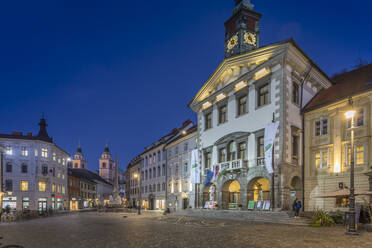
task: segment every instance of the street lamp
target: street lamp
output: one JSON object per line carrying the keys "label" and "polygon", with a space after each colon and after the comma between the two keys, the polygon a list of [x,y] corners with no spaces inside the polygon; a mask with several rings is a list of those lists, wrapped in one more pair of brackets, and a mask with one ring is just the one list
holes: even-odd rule
{"label": "street lamp", "polygon": [[350,206],[349,211],[349,225],[348,229],[346,233],[348,235],[358,235],[358,233],[356,229],[355,210],[355,204],[354,183],[354,130],[355,128],[354,119],[356,112],[357,111],[353,110],[353,105],[351,97],[349,100],[349,104],[351,108],[351,109],[344,114],[347,119],[351,119],[350,136],[350,144],[351,148],[350,149],[351,154],[350,159],[350,191],[349,202]]}
{"label": "street lamp", "polygon": [[135,173],[134,175],[134,179],[135,177],[138,181],[138,185],[139,199],[138,214],[139,215],[141,215],[141,185],[140,187],[141,180],[141,176],[139,174]]}

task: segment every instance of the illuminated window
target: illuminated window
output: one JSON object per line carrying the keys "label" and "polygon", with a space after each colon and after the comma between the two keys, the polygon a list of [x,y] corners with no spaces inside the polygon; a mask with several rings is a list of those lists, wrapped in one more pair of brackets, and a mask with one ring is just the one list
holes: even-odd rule
{"label": "illuminated window", "polygon": [[323,150],[325,151],[319,151],[314,154],[315,168],[319,169],[328,168],[329,164],[328,165],[329,158],[328,154],[328,150]]}
{"label": "illuminated window", "polygon": [[35,157],[39,156],[38,155],[38,150],[36,149],[35,148],[34,153]]}
{"label": "illuminated window", "polygon": [[40,192],[46,192],[46,183],[44,182],[38,182],[39,193]]}
{"label": "illuminated window", "polygon": [[[364,164],[364,145],[355,145],[354,148],[354,157],[355,163],[356,165],[360,165]],[[351,150],[350,146],[347,146],[347,150],[346,165],[350,165],[351,163]]]}
{"label": "illuminated window", "polygon": [[48,149],[46,148],[42,148],[41,151],[41,155],[43,158],[47,158],[48,156]]}
{"label": "illuminated window", "polygon": [[62,160],[62,164],[63,166],[66,165],[66,159],[64,157]]}
{"label": "illuminated window", "polygon": [[13,151],[11,146],[6,146],[6,154],[9,155],[13,155]]}
{"label": "illuminated window", "polygon": [[53,152],[52,157],[53,161],[56,161],[56,153]]}
{"label": "illuminated window", "polygon": [[21,181],[21,186],[20,184],[21,190],[22,191],[28,191],[28,181]]}
{"label": "illuminated window", "polygon": [[57,190],[58,193],[61,193],[62,190],[61,185],[58,185]]}
{"label": "illuminated window", "polygon": [[23,147],[25,146],[21,147],[21,155],[26,157],[27,155],[28,157],[28,152],[27,147]]}
{"label": "illuminated window", "polygon": [[56,186],[54,182],[52,185],[52,191],[53,193],[56,192]]}

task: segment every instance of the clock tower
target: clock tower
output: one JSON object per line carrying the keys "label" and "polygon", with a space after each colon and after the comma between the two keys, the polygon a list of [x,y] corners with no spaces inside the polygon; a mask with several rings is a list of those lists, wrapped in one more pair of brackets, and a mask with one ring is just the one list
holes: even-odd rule
{"label": "clock tower", "polygon": [[259,23],[261,16],[261,14],[254,11],[253,10],[254,5],[248,0],[235,0],[236,7],[233,11],[233,15],[225,22],[225,58],[228,58],[237,55],[245,53],[254,49],[258,48],[259,44]]}

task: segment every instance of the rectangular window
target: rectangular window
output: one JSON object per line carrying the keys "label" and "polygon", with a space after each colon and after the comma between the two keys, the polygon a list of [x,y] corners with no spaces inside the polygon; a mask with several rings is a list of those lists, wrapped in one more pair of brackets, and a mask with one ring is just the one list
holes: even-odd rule
{"label": "rectangular window", "polygon": [[329,134],[328,133],[328,119],[323,119],[315,121],[315,136],[320,136]]}
{"label": "rectangular window", "polygon": [[11,146],[6,146],[6,154],[9,155],[13,155],[13,151]]}
{"label": "rectangular window", "polygon": [[227,120],[227,107],[225,104],[223,107],[222,105],[219,109],[219,124],[222,124],[226,122]]}
{"label": "rectangular window", "polygon": [[205,169],[211,169],[211,152],[206,152],[204,155]]}
{"label": "rectangular window", "polygon": [[205,130],[212,128],[212,112],[208,113],[205,115]]}
{"label": "rectangular window", "polygon": [[262,85],[264,86],[259,87],[258,92],[258,107],[264,106],[265,105],[269,103],[269,84]]}
{"label": "rectangular window", "polygon": [[12,191],[13,190],[12,185],[12,180],[5,180],[5,191]]}
{"label": "rectangular window", "polygon": [[184,143],[184,152],[187,152],[188,150],[188,143],[186,143],[188,142]]}
{"label": "rectangular window", "polygon": [[28,191],[28,181],[21,181],[20,188],[21,186],[21,191]]}
{"label": "rectangular window", "polygon": [[297,83],[293,83],[292,101],[294,103],[297,105],[300,105],[300,88],[298,84]]}
{"label": "rectangular window", "polygon": [[329,165],[328,160],[329,162],[328,150],[323,150],[325,151],[319,151],[314,154],[315,168],[318,169],[328,168]]}
{"label": "rectangular window", "polygon": [[238,159],[244,159],[242,160],[246,159],[246,149],[247,147],[246,142],[241,142],[240,144],[239,142],[238,149]]}
{"label": "rectangular window", "polygon": [[220,150],[219,148],[219,163],[226,162],[226,150],[225,148],[221,148]]}
{"label": "rectangular window", "polygon": [[56,161],[56,153],[53,152],[52,157],[53,161]]}
{"label": "rectangular window", "polygon": [[27,147],[23,147],[25,146],[21,147],[21,155],[27,157],[28,156],[28,152]]}
{"label": "rectangular window", "polygon": [[298,153],[299,141],[299,137],[297,135],[293,135],[292,138],[292,159],[296,160],[297,162],[298,158]]}
{"label": "rectangular window", "polygon": [[[360,109],[356,112],[356,113],[354,118],[355,122],[354,124],[356,128],[357,127],[364,126],[364,109],[362,108]],[[351,128],[351,120],[349,120],[351,119],[347,120],[347,128]]]}
{"label": "rectangular window", "polygon": [[48,173],[48,167],[46,166],[42,166],[42,173],[45,177]]}
{"label": "rectangular window", "polygon": [[264,158],[264,137],[262,136],[263,137],[258,137],[257,140],[257,158]]}
{"label": "rectangular window", "polygon": [[52,191],[53,193],[56,192],[56,186],[54,182],[52,185]]}
{"label": "rectangular window", "polygon": [[38,150],[36,149],[35,148],[34,153],[35,157],[39,156],[38,155]]}
{"label": "rectangular window", "polygon": [[239,116],[243,115],[247,113],[247,95],[246,95],[239,97],[238,102],[238,116]]}
{"label": "rectangular window", "polygon": [[39,192],[46,192],[46,183],[44,182],[40,182],[39,180],[38,184]]}
{"label": "rectangular window", "polygon": [[[355,165],[360,165],[364,164],[364,145],[355,145],[354,148],[354,157]],[[346,166],[351,164],[351,150],[349,145],[347,148]]]}
{"label": "rectangular window", "polygon": [[9,161],[6,165],[6,171],[7,173],[11,173],[12,171],[12,165]]}
{"label": "rectangular window", "polygon": [[41,151],[41,155],[43,158],[47,158],[48,156],[48,149],[46,148],[42,148]]}
{"label": "rectangular window", "polygon": [[26,164],[22,164],[21,167],[21,172],[23,173],[27,173],[28,171],[28,166]]}

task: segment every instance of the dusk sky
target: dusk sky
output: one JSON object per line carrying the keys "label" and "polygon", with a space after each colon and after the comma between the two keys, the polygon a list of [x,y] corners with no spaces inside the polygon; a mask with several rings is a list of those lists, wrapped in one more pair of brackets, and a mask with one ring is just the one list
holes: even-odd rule
{"label": "dusk sky", "polygon": [[[80,140],[84,153],[87,157],[89,170],[98,170],[98,158],[103,151],[107,139],[113,155],[118,154],[121,168],[127,165],[132,158],[143,151],[144,147],[151,144],[187,119],[195,120],[195,114],[186,106],[203,84],[223,60],[224,50],[224,22],[231,16],[234,0],[142,1],[111,0],[61,1],[2,1],[0,8],[0,79],[1,87],[0,110],[0,134],[15,131],[38,133],[37,124],[43,111],[49,125],[48,131],[58,145],[73,155]],[[351,68],[359,58],[372,62],[371,1],[360,0],[350,1],[301,1],[253,0],[255,11],[262,13],[261,28],[261,45],[282,41],[293,37],[303,50],[330,76],[344,68]]]}

